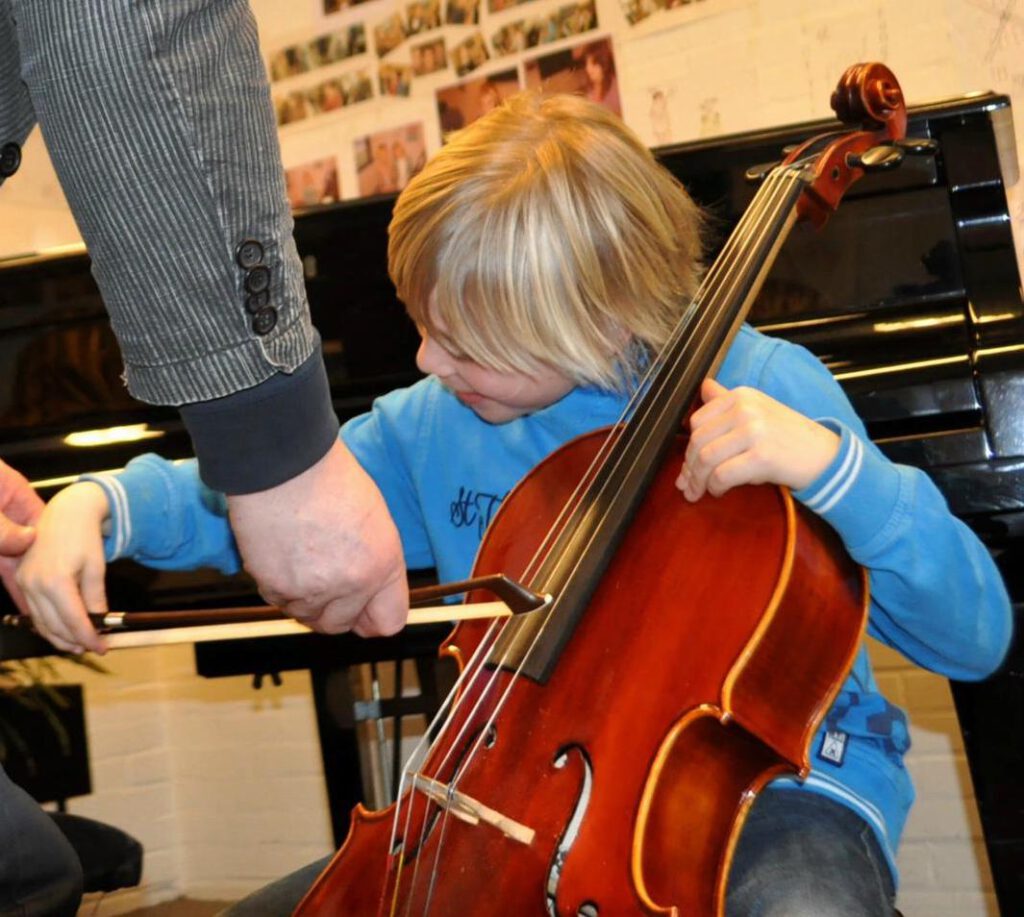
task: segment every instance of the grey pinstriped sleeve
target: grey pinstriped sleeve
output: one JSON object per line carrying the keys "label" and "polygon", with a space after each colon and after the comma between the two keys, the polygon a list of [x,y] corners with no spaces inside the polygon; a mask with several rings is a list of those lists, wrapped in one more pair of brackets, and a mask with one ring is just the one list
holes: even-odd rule
{"label": "grey pinstriped sleeve", "polygon": [[[143,401],[195,405],[184,412],[204,471],[219,469],[209,484],[232,493],[261,490],[314,463],[329,447],[337,429],[308,308],[284,185],[275,120],[253,16],[245,0],[0,0],[0,32],[14,28],[21,75],[61,182],[93,261],[93,270],[121,346],[129,391]],[[270,272],[266,297],[254,304],[249,274],[237,248],[246,239],[259,243],[259,264]],[[0,132],[26,130],[23,104],[20,121],[0,122]],[[233,419],[231,437],[223,433],[224,424],[203,422],[212,414]],[[253,391],[271,382],[272,396]]]}

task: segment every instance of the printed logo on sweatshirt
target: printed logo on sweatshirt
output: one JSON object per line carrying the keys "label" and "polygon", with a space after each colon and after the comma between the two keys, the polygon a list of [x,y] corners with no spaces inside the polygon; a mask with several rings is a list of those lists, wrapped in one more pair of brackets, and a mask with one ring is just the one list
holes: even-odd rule
{"label": "printed logo on sweatshirt", "polygon": [[823,735],[822,743],[818,753],[821,758],[838,766],[842,765],[845,755],[848,738],[847,733],[836,730],[828,730]]}
{"label": "printed logo on sweatshirt", "polygon": [[455,528],[461,528],[471,526],[476,526],[478,537],[482,536],[490,521],[505,495],[499,495],[475,491],[460,485],[457,497],[450,503],[450,521]]}

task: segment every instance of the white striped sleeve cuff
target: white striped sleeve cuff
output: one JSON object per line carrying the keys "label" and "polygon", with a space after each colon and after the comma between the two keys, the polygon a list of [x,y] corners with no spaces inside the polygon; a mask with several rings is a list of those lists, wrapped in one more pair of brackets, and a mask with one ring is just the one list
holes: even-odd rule
{"label": "white striped sleeve cuff", "polygon": [[104,491],[110,508],[109,527],[104,533],[104,545],[105,559],[108,563],[124,556],[131,537],[131,518],[128,506],[127,493],[115,474],[86,474],[79,477],[78,481],[88,481],[99,485]]}
{"label": "white striped sleeve cuff", "polygon": [[898,468],[844,424],[832,418],[820,418],[816,420],[841,437],[840,448],[835,458],[820,476],[806,488],[794,492],[793,496],[806,507],[825,519],[839,534],[851,552],[872,542],[892,521],[900,496],[900,476]]}

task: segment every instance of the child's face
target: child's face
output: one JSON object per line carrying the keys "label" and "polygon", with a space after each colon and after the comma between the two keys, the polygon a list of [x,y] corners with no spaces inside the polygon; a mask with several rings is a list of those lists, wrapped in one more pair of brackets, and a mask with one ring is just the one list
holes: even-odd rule
{"label": "child's face", "polygon": [[494,424],[503,424],[551,405],[569,393],[575,386],[574,382],[553,368],[544,366],[534,374],[519,372],[505,372],[485,367],[461,355],[452,343],[446,339],[444,326],[435,322],[437,336],[431,336],[424,327],[420,327],[421,343],[417,353],[417,365],[422,372],[435,375],[465,405],[473,410],[481,419]]}

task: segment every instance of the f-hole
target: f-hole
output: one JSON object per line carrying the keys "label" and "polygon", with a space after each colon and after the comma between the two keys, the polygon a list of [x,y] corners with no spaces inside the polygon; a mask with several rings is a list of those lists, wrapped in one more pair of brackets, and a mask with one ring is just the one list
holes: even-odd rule
{"label": "f-hole", "polygon": [[[546,901],[547,911],[550,917],[558,917],[557,908],[557,895],[561,874],[568,855],[579,833],[591,796],[593,777],[592,765],[586,753],[581,747],[573,745],[561,749],[552,762],[555,769],[561,769],[568,763],[570,755],[578,755],[582,762],[584,770],[582,785],[573,813],[560,839],[551,863],[546,886]],[[594,909],[592,913],[597,914],[597,906],[592,902],[587,904]]]}

